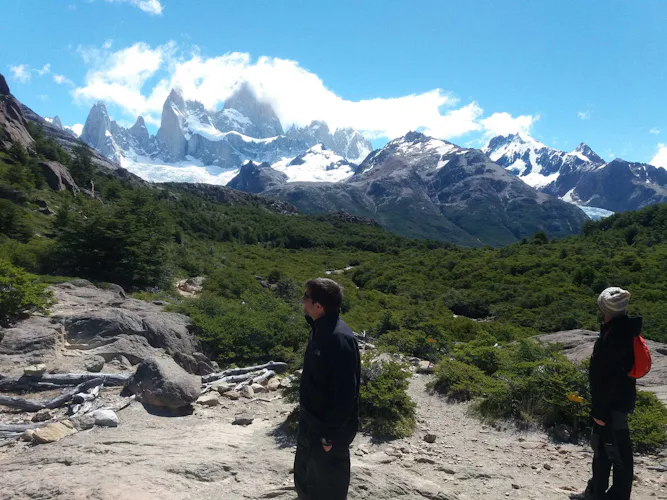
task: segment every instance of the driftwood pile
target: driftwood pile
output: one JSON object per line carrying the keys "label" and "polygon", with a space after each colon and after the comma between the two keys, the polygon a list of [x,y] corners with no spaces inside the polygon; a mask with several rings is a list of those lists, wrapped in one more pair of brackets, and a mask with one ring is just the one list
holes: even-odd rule
{"label": "driftwood pile", "polygon": [[[19,377],[8,377],[0,375],[0,392],[32,392],[66,388],[61,394],[49,399],[30,399],[22,397],[0,395],[0,405],[25,412],[35,413],[40,411],[57,409],[68,405],[67,415],[68,419],[85,415],[100,409],[110,409],[116,412],[126,407],[134,401],[134,396],[124,399],[114,407],[104,406],[99,396],[102,387],[123,387],[132,376],[127,374],[82,373],[52,374],[44,374],[38,376],[26,375]],[[278,373],[286,371],[288,367],[286,363],[272,361],[266,364],[240,368],[235,368],[207,375],[202,377],[202,393],[209,391],[216,385],[222,383],[236,383],[235,390],[240,390],[244,386],[267,381]],[[24,424],[4,424],[0,421],[0,438],[17,438],[28,429],[34,429],[44,426],[44,423],[37,422]]]}

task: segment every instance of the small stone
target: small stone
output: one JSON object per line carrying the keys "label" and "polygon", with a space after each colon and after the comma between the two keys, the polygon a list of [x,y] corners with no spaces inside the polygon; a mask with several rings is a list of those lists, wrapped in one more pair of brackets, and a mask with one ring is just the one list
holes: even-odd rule
{"label": "small stone", "polygon": [[435,434],[426,434],[423,439],[428,443],[433,443],[436,441],[437,437]]}
{"label": "small stone", "polygon": [[254,420],[254,416],[252,414],[248,413],[241,413],[243,414],[237,416],[233,422],[232,425],[238,425],[245,426],[250,425],[252,424]]}
{"label": "small stone", "polygon": [[95,425],[95,419],[92,414],[86,414],[76,417],[72,418],[71,421],[77,430],[80,431],[92,429]]}
{"label": "small stone", "polygon": [[420,361],[418,366],[417,367],[417,373],[425,374],[429,374],[434,372],[434,366],[428,361]]}
{"label": "small stone", "polygon": [[254,396],[254,391],[252,387],[247,385],[242,387],[241,393],[245,398],[252,399]]}
{"label": "small stone", "polygon": [[211,407],[216,406],[220,404],[218,397],[218,393],[208,393],[201,396],[197,399],[197,403],[202,405]]}
{"label": "small stone", "polygon": [[232,391],[234,387],[234,384],[226,383],[227,382],[222,382],[220,383],[212,386],[214,390],[218,391],[219,394],[223,395],[227,392]]}
{"label": "small stone", "polygon": [[117,427],[119,423],[119,419],[114,411],[106,409],[96,410],[97,411],[92,412],[92,416],[94,420],[95,425],[105,427]]}
{"label": "small stone", "polygon": [[552,470],[552,466],[550,464],[546,463],[543,465],[544,469],[548,470]]}
{"label": "small stone", "polygon": [[240,398],[241,394],[237,391],[232,390],[224,393],[223,396],[232,400],[237,400]]}
{"label": "small stone", "polygon": [[58,441],[63,438],[77,432],[72,423],[68,421],[64,421],[62,422],[49,424],[45,427],[35,430],[33,436],[33,442],[40,444],[44,444]]}
{"label": "small stone", "polygon": [[43,409],[38,411],[38,412],[34,414],[31,420],[33,422],[44,422],[50,420],[53,416],[51,410],[47,409]]}
{"label": "small stone", "polygon": [[31,429],[28,429],[23,432],[21,438],[23,441],[32,442],[34,436],[35,430]]}
{"label": "small stone", "polygon": [[101,371],[105,364],[105,360],[100,356],[92,356],[84,360],[84,365],[85,369],[89,372],[97,373]]}
{"label": "small stone", "polygon": [[261,385],[262,384],[254,383],[256,384],[252,384],[251,388],[252,388],[254,394],[266,393],[269,392],[267,388]]}
{"label": "small stone", "polygon": [[451,468],[444,466],[443,467],[439,467],[438,470],[443,472],[447,474],[454,475],[455,473],[455,471]]}
{"label": "small stone", "polygon": [[421,456],[420,457],[416,457],[415,460],[418,463],[432,464],[436,464],[436,461],[430,458]]}
{"label": "small stone", "polygon": [[512,485],[511,485],[513,489],[518,489],[516,490],[520,489],[520,486],[518,484],[512,483]]}
{"label": "small stone", "polygon": [[273,377],[268,381],[267,388],[271,391],[275,391],[279,389],[281,385],[281,380],[277,377]]}
{"label": "small stone", "polygon": [[46,364],[37,364],[35,365],[30,365],[24,369],[24,375],[31,377],[41,377],[46,371]]}

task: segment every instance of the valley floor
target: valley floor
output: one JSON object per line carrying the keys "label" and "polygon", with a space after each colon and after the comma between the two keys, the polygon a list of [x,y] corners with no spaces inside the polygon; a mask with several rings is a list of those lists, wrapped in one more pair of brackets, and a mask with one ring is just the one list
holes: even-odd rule
{"label": "valley floor", "polygon": [[[17,441],[0,442],[0,499],[165,499],[295,499],[291,471],[295,448],[293,441],[280,432],[280,427],[292,407],[271,392],[253,400],[225,401],[218,407],[197,407],[194,414],[186,417],[162,417],[149,414],[137,402],[119,413],[119,428],[96,428],[70,436],[57,443],[33,447]],[[352,480],[349,499],[415,499],[462,500],[506,498],[556,500],[567,499],[570,491],[584,486],[590,469],[591,453],[587,447],[552,444],[542,432],[520,433],[486,426],[467,414],[467,405],[449,403],[425,390],[429,375],[414,375],[409,394],[418,404],[418,427],[413,437],[386,443],[376,443],[366,436],[358,436],[352,447]],[[650,469],[665,464],[667,456],[637,457],[634,499],[667,499],[667,473]],[[248,411],[255,415],[254,423],[246,427],[232,426],[234,416]],[[434,444],[427,443],[422,439],[427,432],[438,436]],[[118,389],[105,389],[111,396]]]}

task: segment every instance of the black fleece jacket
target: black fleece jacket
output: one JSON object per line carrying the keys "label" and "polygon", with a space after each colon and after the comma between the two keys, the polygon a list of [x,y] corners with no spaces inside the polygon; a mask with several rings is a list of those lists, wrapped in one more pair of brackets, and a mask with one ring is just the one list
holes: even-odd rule
{"label": "black fleece jacket", "polygon": [[634,364],[633,338],[641,333],[642,323],[642,317],[617,316],[602,326],[600,334],[595,344],[591,359],[589,377],[592,401],[592,416],[605,422],[610,420],[612,409],[627,414],[634,410],[636,399],[636,381],[628,376]]}
{"label": "black fleece jacket", "polygon": [[348,444],[354,439],[359,425],[358,410],[360,375],[360,359],[358,345],[353,333],[346,323],[336,314],[324,316],[315,321],[308,317],[306,318],[312,328],[309,337],[300,384],[300,401],[301,417],[311,431],[319,437],[336,442]]}

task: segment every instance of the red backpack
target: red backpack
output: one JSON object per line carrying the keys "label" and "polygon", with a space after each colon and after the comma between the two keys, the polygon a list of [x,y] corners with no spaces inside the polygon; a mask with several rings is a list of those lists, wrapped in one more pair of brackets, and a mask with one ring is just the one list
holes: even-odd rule
{"label": "red backpack", "polygon": [[629,372],[628,376],[635,379],[639,379],[648,374],[651,369],[652,363],[651,354],[644,338],[639,334],[633,338],[634,362],[633,369]]}

